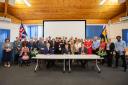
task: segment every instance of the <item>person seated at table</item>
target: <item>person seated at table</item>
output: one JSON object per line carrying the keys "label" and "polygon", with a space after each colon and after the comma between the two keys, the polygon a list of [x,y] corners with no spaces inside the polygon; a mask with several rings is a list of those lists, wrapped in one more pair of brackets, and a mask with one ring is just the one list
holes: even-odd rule
{"label": "person seated at table", "polygon": [[53,50],[52,49],[54,48],[51,48],[50,43],[47,42],[45,47],[44,45],[44,54],[53,54]]}
{"label": "person seated at table", "polygon": [[[50,47],[50,43],[47,42],[45,47],[44,48],[44,53],[45,55],[49,54],[49,55],[54,53],[53,50],[54,49]],[[46,67],[48,68],[52,66],[52,64],[53,66],[55,62],[54,61],[54,60],[46,60]]]}
{"label": "person seated at table", "polygon": [[21,50],[21,55],[20,53],[21,59],[21,66],[24,62],[24,64],[29,65],[29,58],[30,60],[29,55],[29,48],[25,45],[27,44],[24,44]]}
{"label": "person seated at table", "polygon": [[[79,49],[79,53],[80,55],[84,55],[87,54],[87,47],[86,49],[84,43],[82,43],[81,47]],[[81,64],[82,67],[85,67],[86,61],[84,60],[79,60]]]}

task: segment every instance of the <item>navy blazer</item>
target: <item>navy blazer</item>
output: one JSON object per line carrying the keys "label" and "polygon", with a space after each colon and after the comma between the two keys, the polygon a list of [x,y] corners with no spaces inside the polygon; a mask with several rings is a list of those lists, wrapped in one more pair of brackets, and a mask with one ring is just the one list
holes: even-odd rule
{"label": "navy blazer", "polygon": [[44,49],[44,54],[54,54],[54,48],[51,48],[50,46],[49,50],[46,46]]}

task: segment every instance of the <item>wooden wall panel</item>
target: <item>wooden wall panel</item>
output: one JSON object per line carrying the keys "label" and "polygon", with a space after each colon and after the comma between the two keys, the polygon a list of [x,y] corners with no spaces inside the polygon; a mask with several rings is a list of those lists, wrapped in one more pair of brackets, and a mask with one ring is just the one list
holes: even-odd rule
{"label": "wooden wall panel", "polygon": [[4,3],[0,3],[0,12],[4,12]]}

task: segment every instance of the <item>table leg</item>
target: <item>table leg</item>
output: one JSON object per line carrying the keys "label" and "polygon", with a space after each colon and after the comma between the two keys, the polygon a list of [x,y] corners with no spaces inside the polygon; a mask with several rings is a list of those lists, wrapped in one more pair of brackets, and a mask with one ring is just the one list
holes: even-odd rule
{"label": "table leg", "polygon": [[37,59],[36,65],[34,71],[35,72],[36,72],[39,66],[39,60]]}
{"label": "table leg", "polygon": [[68,60],[69,62],[69,72],[71,72],[71,66],[70,59]]}
{"label": "table leg", "polygon": [[101,73],[101,70],[99,66],[98,67],[98,62],[96,58],[96,66],[98,70],[98,73]]}
{"label": "table leg", "polygon": [[63,65],[63,72],[65,72],[65,60],[64,58]]}

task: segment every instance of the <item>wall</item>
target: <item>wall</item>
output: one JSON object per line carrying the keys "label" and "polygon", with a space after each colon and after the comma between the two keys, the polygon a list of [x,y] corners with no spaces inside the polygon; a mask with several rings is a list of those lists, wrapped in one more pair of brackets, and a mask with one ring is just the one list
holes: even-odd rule
{"label": "wall", "polygon": [[15,37],[19,36],[19,30],[20,24],[16,24],[3,22],[0,22],[0,28],[5,29],[10,29],[10,36],[11,40],[10,38],[11,42],[15,40]]}
{"label": "wall", "polygon": [[[128,22],[121,23],[117,22],[119,23],[115,23],[108,25],[107,24],[108,33],[108,37],[113,38],[111,39],[115,40],[115,37],[118,35],[122,36],[122,29],[126,29],[127,28],[128,30]],[[16,24],[10,23],[0,22],[0,28],[9,29],[11,30],[11,34],[10,32],[11,36],[11,41],[14,41],[16,36],[20,35],[19,34],[19,30],[20,24]],[[89,24],[87,25],[91,25],[93,24]],[[98,23],[98,25],[99,25],[99,24]],[[103,25],[103,24],[102,23],[102,25]]]}
{"label": "wall", "polygon": [[111,39],[115,41],[116,39],[114,38],[118,35],[122,36],[122,29],[126,29],[127,28],[128,30],[128,22],[119,22],[115,23],[112,24],[108,25],[107,24],[108,32],[108,36],[111,38],[113,38]]}

